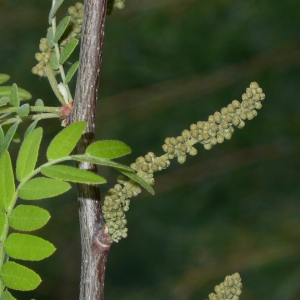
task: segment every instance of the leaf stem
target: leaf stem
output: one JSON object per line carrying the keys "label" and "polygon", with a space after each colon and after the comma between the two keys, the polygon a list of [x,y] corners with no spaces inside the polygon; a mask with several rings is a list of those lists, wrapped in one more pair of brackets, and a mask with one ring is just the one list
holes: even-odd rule
{"label": "leaf stem", "polygon": [[38,120],[54,118],[59,118],[60,116],[60,114],[54,113],[40,113],[40,114],[24,116],[25,117],[16,116],[13,118],[8,119],[0,121],[0,126],[3,125],[10,124],[18,122],[22,122],[28,120]]}

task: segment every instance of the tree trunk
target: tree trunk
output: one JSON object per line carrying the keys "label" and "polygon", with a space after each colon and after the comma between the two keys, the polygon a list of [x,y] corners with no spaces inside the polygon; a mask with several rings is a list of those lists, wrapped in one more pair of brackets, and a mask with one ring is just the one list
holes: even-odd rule
{"label": "tree trunk", "polygon": [[[71,122],[82,121],[87,121],[87,126],[85,131],[75,150],[76,154],[84,153],[87,146],[93,142],[95,138],[95,122],[96,108],[98,93],[98,88],[102,56],[107,0],[85,0],[84,7],[84,16],[80,54],[80,61],[76,88],[73,111],[71,117]],[[105,267],[110,245],[108,241],[108,233],[105,232],[105,225],[101,209],[100,194],[100,190],[98,185],[90,185],[78,184],[78,191],[79,211],[81,235],[82,251],[80,292],[80,300],[100,300],[104,299],[104,285]],[[87,163],[79,163],[78,168],[88,170],[93,172],[97,172],[97,166]]]}

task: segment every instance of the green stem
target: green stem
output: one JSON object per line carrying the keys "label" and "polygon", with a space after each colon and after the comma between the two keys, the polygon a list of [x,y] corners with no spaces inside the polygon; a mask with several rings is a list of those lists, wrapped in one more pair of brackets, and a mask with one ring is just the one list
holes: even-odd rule
{"label": "green stem", "polygon": [[[33,112],[45,112],[56,113],[60,113],[60,107],[56,107],[34,106],[30,106],[30,111]],[[17,112],[18,111],[20,107],[8,107],[0,109],[0,114],[9,113]]]}
{"label": "green stem", "polygon": [[[73,102],[73,99],[71,94],[69,88],[68,84],[66,84],[65,79],[66,77],[63,66],[59,63],[60,59],[60,50],[58,42],[55,42],[54,45],[56,58],[57,58],[60,73],[64,86],[66,87],[69,98],[67,103],[66,104]],[[56,30],[56,18],[55,16],[52,20],[52,25],[53,37],[55,36]],[[52,5],[53,6],[54,6],[56,1],[54,0],[53,0]]]}
{"label": "green stem", "polygon": [[3,120],[3,122],[0,121],[0,126],[3,125],[10,124],[18,122],[22,122],[26,120],[38,120],[54,118],[59,118],[60,116],[59,114],[51,113],[41,113],[41,114],[25,116],[26,117],[15,116],[14,118],[6,119],[8,120]]}

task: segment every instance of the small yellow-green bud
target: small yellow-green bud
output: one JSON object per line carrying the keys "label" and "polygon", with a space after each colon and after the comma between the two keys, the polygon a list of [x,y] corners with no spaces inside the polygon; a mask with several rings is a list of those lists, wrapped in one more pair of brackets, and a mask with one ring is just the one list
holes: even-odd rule
{"label": "small yellow-green bud", "polygon": [[181,155],[179,156],[178,157],[178,163],[183,164],[186,160],[186,156],[185,155]]}
{"label": "small yellow-green bud", "polygon": [[239,101],[238,100],[234,100],[233,99],[232,104],[235,108],[240,108],[241,105]]}

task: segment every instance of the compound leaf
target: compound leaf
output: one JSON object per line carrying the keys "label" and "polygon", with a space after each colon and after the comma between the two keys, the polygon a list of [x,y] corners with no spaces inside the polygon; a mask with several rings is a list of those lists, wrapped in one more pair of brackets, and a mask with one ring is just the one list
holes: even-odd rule
{"label": "compound leaf", "polygon": [[20,182],[21,181],[33,171],[35,167],[37,161],[38,153],[42,137],[43,132],[42,128],[37,128],[27,135],[22,144],[20,148],[19,154],[17,159],[16,168],[16,172],[17,178]]}
{"label": "compound leaf", "polygon": [[56,196],[64,193],[70,189],[70,184],[59,180],[51,179],[42,177],[38,177],[31,180],[26,183],[20,188],[19,193],[19,197],[25,200],[37,200],[45,198],[55,197]]}
{"label": "compound leaf", "polygon": [[6,150],[1,157],[0,160],[0,167],[1,165],[0,172],[0,208],[5,212],[7,212],[10,205],[11,205],[15,191],[14,177],[10,156],[9,154]]}
{"label": "compound leaf", "polygon": [[50,218],[50,215],[48,211],[42,208],[32,205],[18,205],[12,212],[9,217],[8,220],[10,227],[17,230],[24,231],[32,231],[41,228],[47,223]]}
{"label": "compound leaf", "polygon": [[47,150],[47,156],[48,160],[58,159],[59,158],[67,156],[70,154],[76,145],[82,134],[86,126],[86,122],[82,121],[78,122],[76,122],[63,129],[60,133],[57,134],[51,142]]}
{"label": "compound leaf", "polygon": [[137,175],[137,174],[125,171],[119,171],[122,173],[126,176],[130,178],[137,183],[146,189],[150,194],[154,195],[155,193],[152,187],[143,179]]}
{"label": "compound leaf", "polygon": [[92,172],[75,168],[70,166],[60,165],[54,165],[42,168],[41,173],[46,176],[56,179],[73,182],[79,183],[96,184],[101,184],[106,182],[105,178],[102,177]]}
{"label": "compound leaf", "polygon": [[107,159],[112,159],[126,155],[130,153],[131,153],[131,148],[123,142],[115,140],[105,140],[103,141],[98,141],[93,143],[86,149],[86,153],[90,154],[89,155]]}
{"label": "compound leaf", "polygon": [[26,267],[11,261],[7,261],[4,265],[1,270],[0,277],[6,286],[11,289],[22,291],[27,291],[34,290],[40,284],[41,280],[41,279],[38,274],[37,274],[32,270]]}
{"label": "compound leaf", "polygon": [[60,64],[64,64],[66,61],[70,56],[72,54],[78,43],[78,39],[73,38],[65,47],[64,47],[61,53],[60,59],[59,62]]}
{"label": "compound leaf", "polygon": [[54,246],[49,242],[39,237],[33,236],[34,235],[15,233],[9,235],[4,244],[4,248],[8,256],[16,259],[34,261],[39,261],[48,257],[56,250]]}

